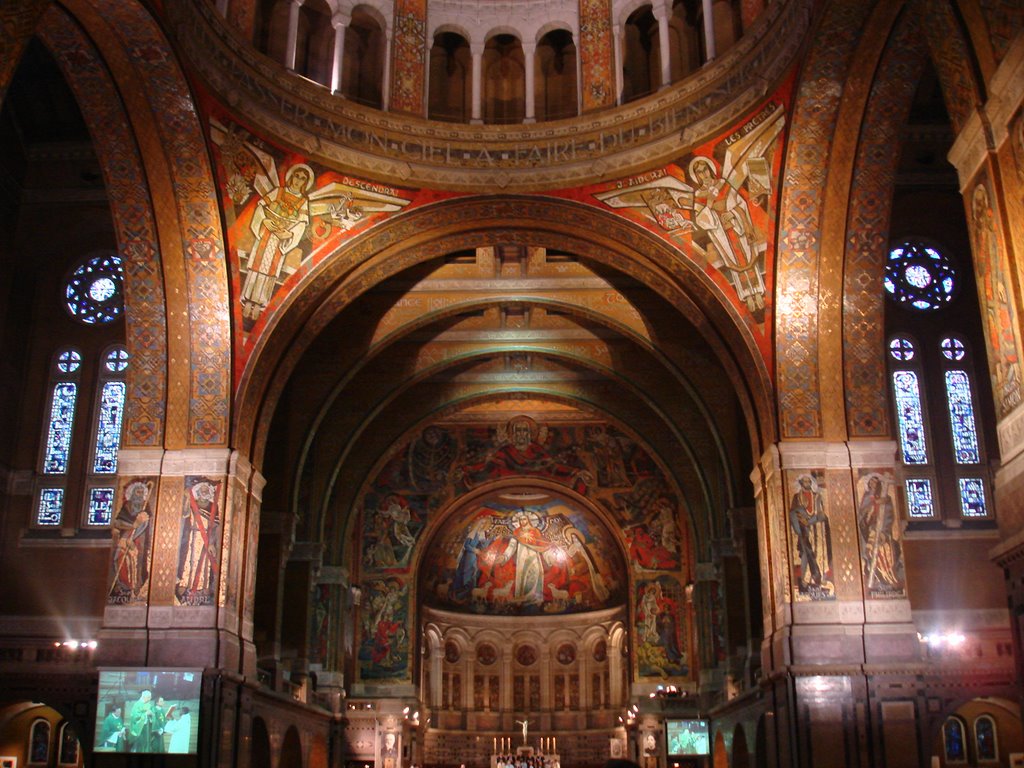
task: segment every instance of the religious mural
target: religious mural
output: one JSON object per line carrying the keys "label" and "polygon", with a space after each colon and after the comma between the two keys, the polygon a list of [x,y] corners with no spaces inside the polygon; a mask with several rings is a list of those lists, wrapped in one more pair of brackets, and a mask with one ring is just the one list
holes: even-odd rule
{"label": "religious mural", "polygon": [[892,494],[895,482],[892,470],[869,471],[859,469],[857,520],[860,542],[865,588],[869,598],[897,598],[906,597],[906,579],[904,569],[900,527]]}
{"label": "religious mural", "polygon": [[368,582],[363,599],[361,622],[361,640],[358,652],[362,679],[394,679],[408,674],[409,654],[409,587],[401,578],[389,577]]}
{"label": "religious mural", "polygon": [[1019,348],[1015,331],[1017,324],[1006,267],[986,178],[982,177],[974,186],[969,198],[969,211],[970,231],[974,250],[978,289],[984,320],[994,399],[999,417],[1007,416],[1021,401],[1021,377]]}
{"label": "religious mural", "polygon": [[682,607],[684,594],[678,580],[674,576],[662,575],[654,579],[638,581],[636,589],[635,616],[635,646],[640,677],[657,677],[661,678],[685,676],[689,674],[687,629],[684,625]]}
{"label": "religious mural", "polygon": [[422,599],[439,607],[494,614],[570,613],[604,608],[611,600],[623,601],[623,568],[606,529],[592,516],[546,494],[532,494],[537,498],[518,499],[506,494],[477,507],[458,527],[446,528],[428,550]]}
{"label": "religious mural", "polygon": [[175,593],[176,604],[185,606],[212,605],[216,603],[218,579],[220,568],[220,542],[223,525],[220,493],[223,482],[202,476],[187,476],[185,480],[185,496],[180,518]]}
{"label": "religious mural", "polygon": [[[237,334],[236,374],[240,374],[270,316],[305,275],[355,237],[388,218],[439,201],[465,197],[462,193],[399,188],[385,182],[353,177],[328,168],[251,133],[211,101],[209,125],[227,233]],[[573,200],[612,212],[637,223],[666,241],[684,258],[706,273],[745,319],[766,362],[772,360],[770,303],[779,177],[785,133],[785,112],[792,85],[786,85],[726,134],[701,145],[665,167],[612,182],[545,192],[550,196]],[[608,94],[583,94],[601,104]]]}
{"label": "religious mural", "polygon": [[144,604],[149,580],[154,527],[152,497],[158,477],[129,477],[122,483],[120,505],[111,523],[112,539],[112,554],[111,577],[107,600],[108,605],[127,605],[138,602]]}
{"label": "religious mural", "polygon": [[[426,602],[449,609],[504,614],[546,614],[579,612],[624,603],[631,577],[661,584],[660,623],[677,627],[678,641],[658,657],[655,636],[648,636],[648,657],[658,659],[638,669],[640,677],[689,676],[687,610],[680,596],[680,575],[688,581],[688,530],[680,524],[680,497],[656,460],[631,436],[606,422],[543,424],[524,414],[491,426],[431,424],[411,436],[383,461],[358,497],[359,516],[353,554],[364,585],[358,675],[363,679],[410,680],[409,647],[414,593],[409,581],[415,571],[424,576],[417,588]],[[511,477],[552,481],[588,497],[621,526],[631,574],[625,574],[621,565],[623,551],[598,519],[548,492],[531,499],[490,497],[475,501],[471,513],[445,525],[426,556],[416,550],[437,511],[461,496],[489,482]]]}
{"label": "religious mural", "polygon": [[792,580],[796,590],[794,601],[829,600],[835,599],[835,587],[833,579],[833,563],[831,525],[826,506],[823,473],[815,471],[798,474],[792,484],[792,493],[788,510],[792,558]]}
{"label": "religious mural", "polygon": [[777,179],[781,162],[785,120],[784,103],[774,99],[728,135],[704,145],[671,165],[596,188],[592,196],[611,209],[620,210],[666,238],[709,273],[721,275],[755,324],[763,326],[769,318],[771,247],[775,224]]}
{"label": "religious mural", "polygon": [[225,216],[236,300],[235,313],[238,326],[247,335],[257,327],[266,311],[276,305],[275,298],[281,287],[298,277],[340,246],[346,237],[380,220],[383,214],[399,211],[411,202],[409,194],[386,185],[353,178],[307,162],[305,158],[273,146],[227,120],[210,119],[212,144],[219,150],[215,155]]}

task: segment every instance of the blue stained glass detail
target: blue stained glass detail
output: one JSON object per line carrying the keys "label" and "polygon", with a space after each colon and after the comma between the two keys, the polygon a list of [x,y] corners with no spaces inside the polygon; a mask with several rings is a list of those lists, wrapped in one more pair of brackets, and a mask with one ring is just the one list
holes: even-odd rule
{"label": "blue stained glass detail", "polygon": [[994,721],[988,716],[981,716],[975,723],[975,739],[977,746],[977,756],[979,760],[985,760],[996,761],[997,757]]}
{"label": "blue stained glass detail", "polygon": [[90,489],[87,514],[87,524],[91,526],[102,526],[109,525],[111,521],[115,489],[111,487],[96,487]]}
{"label": "blue stained glass detail", "polygon": [[966,755],[963,726],[960,721],[955,718],[950,718],[946,723],[944,727],[944,749],[947,761],[962,762],[966,760]]}
{"label": "blue stained glass detail", "polygon": [[965,357],[966,351],[964,345],[959,339],[948,337],[941,340],[940,347],[943,355],[947,360],[957,361],[961,360]]}
{"label": "blue stained glass detail", "polygon": [[917,242],[905,242],[891,249],[883,281],[885,289],[891,298],[898,303],[922,310],[934,310],[946,305],[954,298],[957,286],[955,268],[948,257],[934,249]]}
{"label": "blue stained glass detail", "polygon": [[912,518],[930,518],[935,516],[931,483],[929,479],[922,478],[907,479],[905,483],[907,498],[908,515]]}
{"label": "blue stained glass detail", "polygon": [[64,498],[64,488],[44,488],[41,489],[36,521],[39,526],[55,526],[60,525]]}
{"label": "blue stained glass detail", "polygon": [[47,474],[62,474],[67,471],[77,394],[77,385],[69,382],[63,382],[55,385],[53,392],[50,421],[46,446],[46,452],[43,464],[43,472]]}
{"label": "blue stained glass detail", "polygon": [[983,481],[979,478],[961,478],[959,482],[962,516],[967,517],[988,517]]}
{"label": "blue stained glass detail", "polygon": [[59,354],[57,366],[59,371],[63,373],[73,373],[77,371],[81,364],[81,356],[77,351],[71,350],[67,350]]}
{"label": "blue stained glass detail", "polygon": [[904,464],[925,464],[928,460],[920,393],[917,374],[912,371],[901,370],[893,372],[893,380],[895,400],[900,433],[900,439]]}
{"label": "blue stained glass detail", "polygon": [[965,371],[951,370],[945,373],[946,390],[956,462],[960,464],[975,464],[980,462],[980,458],[969,379]]}
{"label": "blue stained glass detail", "polygon": [[114,474],[117,470],[117,456],[119,447],[126,389],[126,384],[122,381],[109,381],[104,384],[101,394],[99,420],[96,437],[93,472],[99,474]]}
{"label": "blue stained glass detail", "polygon": [[123,348],[118,348],[109,352],[106,358],[105,366],[109,371],[117,373],[125,370],[128,366],[129,356],[127,351]]}
{"label": "blue stained glass detail", "polygon": [[901,337],[892,339],[889,346],[891,356],[896,360],[905,362],[910,361],[914,358],[915,352],[913,343],[908,339]]}
{"label": "blue stained glass detail", "polygon": [[84,323],[91,324],[99,324],[112,322],[123,312],[123,263],[121,257],[115,254],[92,257],[77,267],[65,285],[66,307],[72,316]]}

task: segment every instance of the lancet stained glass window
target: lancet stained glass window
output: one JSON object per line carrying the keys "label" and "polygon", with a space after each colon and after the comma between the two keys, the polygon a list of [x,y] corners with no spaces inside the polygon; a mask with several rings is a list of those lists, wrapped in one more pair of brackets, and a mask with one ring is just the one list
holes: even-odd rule
{"label": "lancet stained glass window", "polygon": [[998,759],[998,752],[996,744],[996,737],[995,724],[992,718],[987,715],[982,715],[976,720],[974,725],[977,756],[978,760],[994,761]]}
{"label": "lancet stained glass window", "polygon": [[919,384],[916,372],[907,370],[898,370],[893,372],[893,381],[903,461],[908,464],[923,464],[928,462],[927,448],[926,444]]}
{"label": "lancet stained glass window", "polygon": [[72,382],[59,382],[54,386],[45,455],[43,463],[43,472],[47,474],[62,474],[67,473],[77,396],[77,385]]}
{"label": "lancet stained glass window", "polygon": [[111,524],[112,512],[115,491],[113,487],[94,487],[89,490],[88,506],[86,516],[88,526],[103,526]]}
{"label": "lancet stained glass window", "polygon": [[906,488],[908,513],[911,518],[932,518],[935,514],[931,482],[926,478],[914,478],[906,480]]}
{"label": "lancet stained glass window", "polygon": [[97,474],[115,474],[117,470],[117,457],[119,448],[126,390],[126,384],[122,381],[106,381],[101,391],[98,423],[94,451],[93,472]]}
{"label": "lancet stained glass window", "polygon": [[959,478],[959,485],[962,516],[970,518],[986,517],[988,515],[984,488],[984,484],[980,478]]}
{"label": "lancet stained glass window", "polygon": [[965,371],[957,370],[946,370],[945,375],[946,392],[956,461],[959,464],[975,464],[980,462],[980,457],[971,391],[969,379]]}
{"label": "lancet stained glass window", "polygon": [[40,493],[36,519],[36,523],[41,526],[57,526],[61,524],[64,496],[64,488],[43,488]]}
{"label": "lancet stained glass window", "polygon": [[956,718],[949,718],[943,726],[943,738],[945,755],[947,762],[966,762],[966,749],[964,727],[960,720]]}

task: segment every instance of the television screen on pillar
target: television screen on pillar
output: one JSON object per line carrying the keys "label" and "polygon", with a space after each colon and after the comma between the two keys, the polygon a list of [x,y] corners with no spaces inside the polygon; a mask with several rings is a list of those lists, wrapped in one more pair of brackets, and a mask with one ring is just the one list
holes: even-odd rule
{"label": "television screen on pillar", "polygon": [[95,752],[196,754],[197,750],[202,670],[173,668],[102,668],[99,673],[95,742]]}
{"label": "television screen on pillar", "polygon": [[710,755],[709,725],[707,720],[690,719],[688,720],[671,720],[666,723],[667,729],[668,754],[672,756],[699,755]]}

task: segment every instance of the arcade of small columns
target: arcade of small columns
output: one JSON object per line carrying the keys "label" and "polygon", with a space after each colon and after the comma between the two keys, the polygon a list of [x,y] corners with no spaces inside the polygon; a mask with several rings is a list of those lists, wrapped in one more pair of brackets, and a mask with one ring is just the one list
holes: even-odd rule
{"label": "arcade of small columns", "polygon": [[[732,16],[731,0],[702,0],[702,29],[706,64],[717,58],[719,47],[726,49],[734,40],[734,31],[726,28],[725,20]],[[352,14],[339,9],[334,11],[329,20],[334,31],[329,86],[332,93],[341,92],[345,58],[345,34],[352,21]],[[472,103],[471,122],[480,122],[482,118],[483,60],[487,39],[475,35],[468,41],[472,60]],[[537,42],[519,33],[518,37],[522,48],[525,73],[525,123],[535,121],[535,54]],[[283,65],[291,71],[296,71],[299,40],[300,12],[308,0],[290,0],[287,33]],[[623,86],[627,13],[620,13],[614,24],[614,63],[616,104],[622,104],[624,90]],[[657,24],[658,42],[662,52],[670,52],[670,20],[673,14],[673,0],[654,0],[650,7]],[[381,109],[389,110],[393,24],[390,18],[381,20],[385,54],[381,93]],[[444,0],[431,0],[431,28],[428,41],[440,30],[462,21],[459,7],[447,8]],[[484,35],[483,30],[508,27],[505,6],[485,7],[480,7],[475,32]],[[669,86],[673,82],[671,55],[660,55],[660,88]],[[744,3],[743,27],[750,24],[763,7],[762,2]],[[539,37],[541,31],[561,26],[557,18],[539,19],[530,17]],[[570,2],[565,12],[574,20],[573,39],[579,41],[579,20],[577,2]],[[217,9],[226,15],[231,0],[217,0]],[[716,15],[720,29],[716,30]]]}

